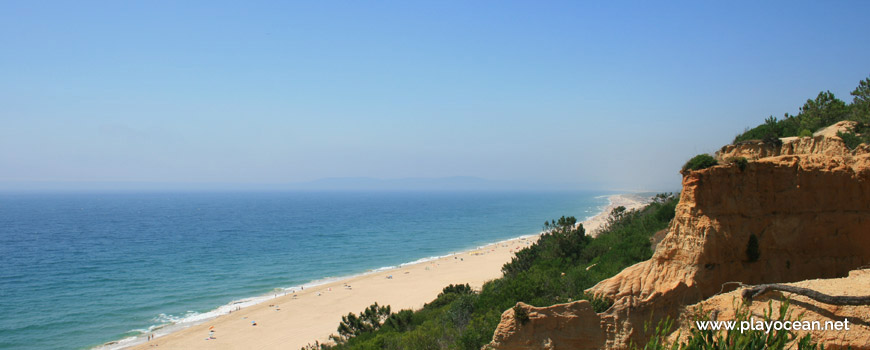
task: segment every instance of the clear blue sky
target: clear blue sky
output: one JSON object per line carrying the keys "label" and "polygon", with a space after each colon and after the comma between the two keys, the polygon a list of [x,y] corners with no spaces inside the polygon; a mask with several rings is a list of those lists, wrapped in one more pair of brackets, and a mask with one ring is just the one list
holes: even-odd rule
{"label": "clear blue sky", "polygon": [[2,1],[0,7],[0,180],[5,188],[44,182],[78,183],[125,182],[240,185],[297,182],[329,177],[389,178],[467,176],[550,185],[620,189],[676,189],[679,185],[678,169],[691,155],[718,150],[746,127],[761,123],[766,116],[792,112],[823,89],[847,101],[858,81],[870,76],[870,34],[867,22],[869,1],[795,2],[673,2],[345,1],[266,2],[118,1]]}

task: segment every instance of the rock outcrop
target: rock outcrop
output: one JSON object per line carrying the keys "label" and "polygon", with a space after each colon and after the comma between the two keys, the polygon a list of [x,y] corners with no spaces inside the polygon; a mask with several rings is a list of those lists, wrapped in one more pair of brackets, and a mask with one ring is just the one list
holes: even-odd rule
{"label": "rock outcrop", "polygon": [[743,157],[749,160],[756,160],[761,158],[785,155],[806,155],[813,154],[817,155],[840,156],[867,154],[870,149],[865,145],[854,150],[849,150],[836,133],[850,131],[855,126],[855,122],[849,121],[842,121],[820,130],[811,137],[787,137],[775,142],[757,140],[745,141],[730,145],[723,146],[716,154],[717,161],[723,162],[733,157]]}
{"label": "rock outcrop", "polygon": [[[578,313],[563,320],[598,329],[573,327],[544,329],[544,318],[548,324],[559,324],[559,310],[572,308],[573,303],[553,306],[552,317],[531,319],[523,326],[508,326],[511,310],[506,312],[490,346],[496,349],[524,349],[541,348],[530,344],[545,344],[552,349],[594,348],[625,349],[630,343],[643,344],[650,335],[644,333],[644,323],[656,323],[666,316],[675,317],[687,306],[728,290],[726,282],[738,281],[747,284],[792,282],[809,279],[844,277],[851,270],[870,263],[870,153],[859,150],[849,151],[840,139],[820,135],[815,137],[787,140],[775,148],[762,143],[727,146],[718,154],[718,158],[743,157],[752,160],[744,167],[726,164],[684,173],[680,201],[667,233],[650,260],[636,264],[589,289],[589,293],[615,300],[612,308],[602,314]],[[746,252],[751,238],[757,241],[760,254],[756,257]],[[550,315],[548,308],[535,308],[535,313]],[[533,336],[527,334],[526,327],[535,331]],[[588,342],[575,340],[588,335]]]}
{"label": "rock outcrop", "polygon": [[[516,307],[503,313],[500,323],[493,339],[493,343],[500,349],[510,350],[533,349],[600,349],[605,346],[606,335],[598,323],[599,319],[588,301],[584,300],[572,303],[559,304],[548,307],[536,307],[519,302]],[[522,310],[528,319],[517,317],[516,310]]]}

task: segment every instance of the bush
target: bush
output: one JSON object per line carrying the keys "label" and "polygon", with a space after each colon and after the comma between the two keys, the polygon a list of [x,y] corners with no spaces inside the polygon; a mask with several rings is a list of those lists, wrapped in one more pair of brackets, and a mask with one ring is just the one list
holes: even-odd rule
{"label": "bush", "polygon": [[860,144],[865,142],[863,138],[853,132],[849,132],[845,133],[841,132],[836,133],[844,142],[846,146],[850,149],[854,149]]}
{"label": "bush", "polygon": [[812,137],[813,135],[813,134],[810,130],[806,129],[804,129],[800,132],[799,136],[802,137]]}
{"label": "bush", "polygon": [[469,284],[459,284],[455,285],[451,284],[443,288],[441,293],[437,296],[435,300],[427,304],[424,304],[424,308],[439,308],[443,306],[451,303],[455,300],[460,296],[465,294],[469,294],[474,293]]}
{"label": "bush", "polygon": [[605,312],[608,309],[614,304],[614,301],[608,298],[602,297],[594,296],[588,295],[584,295],[584,299],[588,300],[592,305],[593,311],[597,313]]}
{"label": "bush", "polygon": [[413,316],[414,312],[409,309],[404,309],[397,313],[393,313],[384,321],[383,328],[387,328],[396,331],[403,331],[408,330],[412,327],[413,323]]}
{"label": "bush", "polygon": [[528,312],[528,311],[523,308],[518,304],[517,305],[513,307],[516,322],[521,326],[526,324],[530,319]]}
{"label": "bush", "polygon": [[455,285],[451,284],[443,288],[439,296],[452,293],[457,294],[469,294],[473,292],[469,284],[457,284]]}
{"label": "bush", "polygon": [[391,316],[390,306],[379,306],[376,302],[361,312],[358,316],[350,312],[346,316],[342,316],[342,320],[338,327],[338,336],[333,335],[329,338],[337,343],[341,343],[345,342],[349,339],[359,336],[366,333],[371,333],[377,330],[381,327],[383,321],[387,319]]}
{"label": "bush", "polygon": [[769,146],[777,148],[782,146],[783,142],[780,138],[774,135],[767,135],[769,136],[765,136],[762,140],[763,143]]}
{"label": "bush", "polygon": [[574,226],[577,218],[564,216],[557,221],[553,219],[553,223],[546,222],[544,227],[547,232],[543,234],[535,244],[517,252],[510,262],[502,266],[502,272],[507,276],[515,276],[532,268],[536,261],[548,259],[559,259],[578,260],[580,253],[592,238],[585,235],[585,230],[582,225]]}
{"label": "bush", "polygon": [[719,164],[715,158],[708,154],[700,154],[690,159],[682,168],[683,171],[694,170],[698,170],[708,168]]}
{"label": "bush", "polygon": [[743,157],[729,157],[726,161],[728,164],[737,166],[741,171],[744,171],[748,164],[748,162],[747,158]]}

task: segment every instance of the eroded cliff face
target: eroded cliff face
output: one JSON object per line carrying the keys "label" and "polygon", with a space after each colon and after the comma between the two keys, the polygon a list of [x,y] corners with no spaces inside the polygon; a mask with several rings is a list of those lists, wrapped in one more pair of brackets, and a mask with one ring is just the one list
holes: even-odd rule
{"label": "eroded cliff face", "polygon": [[816,132],[812,137],[790,137],[779,139],[781,143],[773,143],[756,140],[752,141],[746,141],[735,144],[723,146],[716,154],[716,158],[721,162],[733,157],[744,157],[750,160],[783,155],[806,155],[813,154],[817,155],[838,156],[866,154],[870,149],[865,144],[855,150],[849,150],[837,135],[838,132],[847,132],[853,129],[857,123],[850,121],[842,121]]}
{"label": "eroded cliff face", "polygon": [[[765,156],[763,148],[723,148],[719,159],[736,156],[752,159],[744,169],[728,164],[683,174],[680,202],[667,234],[650,260],[632,266],[591,288],[588,292],[613,299],[615,304],[606,313],[577,315],[584,320],[571,321],[589,327],[598,327],[597,331],[569,327],[533,333],[534,338],[517,337],[525,327],[537,327],[535,318],[523,327],[499,327],[490,346],[497,349],[529,349],[536,348],[567,349],[576,347],[560,340],[577,338],[571,334],[600,333],[604,335],[603,345],[594,348],[625,349],[632,342],[643,345],[650,335],[644,333],[644,323],[656,323],[666,316],[676,317],[684,307],[730,289],[726,282],[738,281],[747,284],[790,282],[808,279],[843,277],[851,270],[870,263],[870,153],[849,151],[839,139],[822,136],[784,141],[776,156]],[[760,254],[754,261],[746,252],[752,234],[757,238]],[[602,344],[597,336],[587,344]]]}
{"label": "eroded cliff face", "polygon": [[[588,301],[583,300],[571,303],[554,305],[549,307],[535,307],[521,302],[514,308],[503,313],[501,321],[493,339],[494,343],[501,344],[500,349],[510,350],[533,349],[600,349],[606,345],[606,333],[599,324],[599,318]],[[523,310],[528,319],[524,321],[515,314],[517,309]]]}

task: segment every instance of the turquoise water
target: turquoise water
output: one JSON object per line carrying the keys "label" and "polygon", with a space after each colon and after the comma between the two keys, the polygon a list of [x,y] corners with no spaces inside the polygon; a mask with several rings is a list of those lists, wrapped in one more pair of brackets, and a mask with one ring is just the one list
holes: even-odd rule
{"label": "turquoise water", "polygon": [[545,220],[572,214],[580,219],[596,214],[608,202],[601,192],[517,193],[437,193],[287,192],[283,193],[0,194],[0,297],[0,348],[66,349],[95,347],[105,343],[135,337],[149,331],[166,332],[176,327],[220,314],[234,301],[257,302],[257,297],[333,277],[348,276],[429,257],[444,255],[497,241],[538,232]]}

